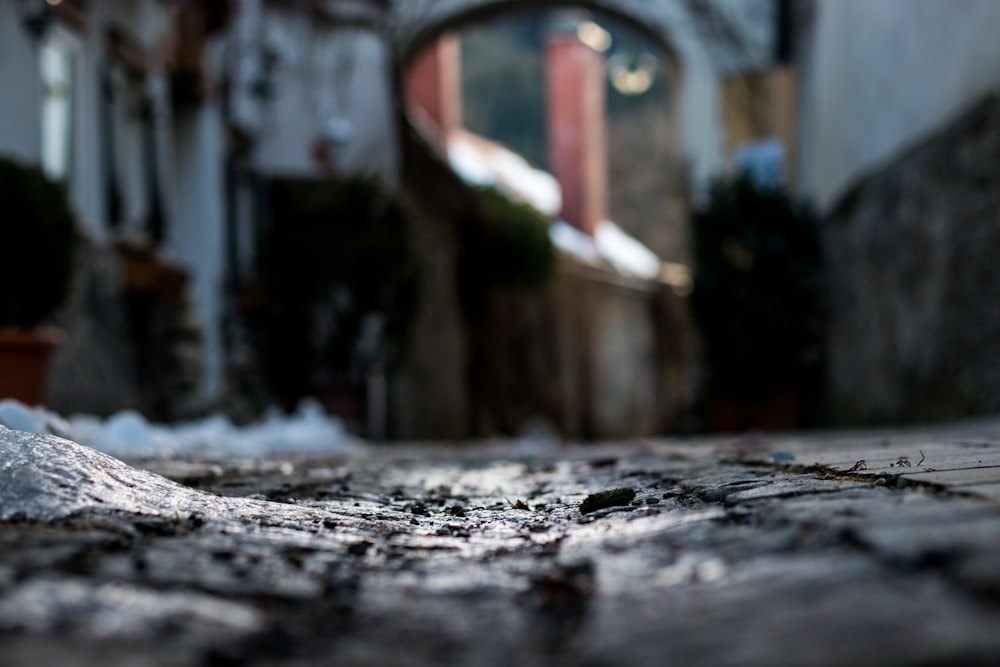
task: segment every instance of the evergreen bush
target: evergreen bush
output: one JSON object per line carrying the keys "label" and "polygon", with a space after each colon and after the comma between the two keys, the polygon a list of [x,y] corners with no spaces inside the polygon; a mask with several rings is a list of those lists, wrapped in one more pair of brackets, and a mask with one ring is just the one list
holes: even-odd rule
{"label": "evergreen bush", "polygon": [[826,289],[824,260],[818,228],[818,218],[808,205],[793,199],[781,189],[756,185],[748,176],[714,182],[707,203],[695,211],[692,233],[694,244],[695,275],[691,306],[701,335],[712,394],[748,400],[759,399],[785,388],[816,384],[824,359],[826,320]]}
{"label": "evergreen bush", "polygon": [[519,286],[534,289],[544,288],[551,280],[555,274],[556,253],[548,233],[548,221],[545,216],[528,204],[513,200],[495,187],[478,187],[476,190],[479,208],[485,222],[481,248],[477,249],[476,265],[490,283],[503,286]]}
{"label": "evergreen bush", "polygon": [[[387,363],[398,361],[405,353],[412,324],[418,311],[420,289],[419,268],[406,216],[397,202],[373,179],[353,178],[321,181],[274,181],[270,189],[273,217],[261,243],[260,270],[263,290],[269,305],[268,339],[272,348],[276,345],[286,349],[272,349],[272,356],[291,361],[301,356],[298,375],[322,373],[343,378],[357,372],[361,357],[378,358]],[[378,324],[378,331],[370,331],[373,322]]]}
{"label": "evergreen bush", "polygon": [[10,158],[0,157],[0,238],[6,251],[0,259],[0,326],[29,328],[37,326],[53,313],[67,297],[73,276],[75,255],[79,240],[76,222],[63,185],[48,178],[41,169]]}

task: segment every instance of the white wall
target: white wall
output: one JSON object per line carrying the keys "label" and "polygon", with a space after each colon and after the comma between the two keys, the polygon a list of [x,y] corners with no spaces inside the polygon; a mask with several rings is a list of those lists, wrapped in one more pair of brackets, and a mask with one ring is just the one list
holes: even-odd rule
{"label": "white wall", "polygon": [[719,92],[720,81],[718,72],[700,43],[678,45],[682,71],[681,75],[682,87],[676,94],[681,95],[680,141],[691,169],[691,182],[695,198],[706,192],[711,179],[721,174],[726,166],[724,151],[721,102]]}
{"label": "white wall", "polygon": [[172,173],[176,216],[171,226],[166,250],[169,255],[191,270],[190,289],[194,310],[203,331],[201,379],[189,409],[209,406],[220,398],[224,390],[224,356],[222,336],[225,241],[224,177],[225,133],[218,101],[213,99],[196,110],[174,119],[174,169]]}
{"label": "white wall", "polygon": [[800,70],[800,146],[798,187],[824,209],[832,205],[859,176],[887,161],[944,124],[984,94],[1000,85],[1000,1],[990,0],[816,0],[814,29],[803,49]]}
{"label": "white wall", "polygon": [[38,163],[40,156],[40,90],[38,56],[36,46],[23,26],[15,0],[0,0],[0,88],[3,100],[0,104],[0,154],[15,157],[27,162]]}
{"label": "white wall", "polygon": [[[102,115],[103,103],[101,85],[102,68],[106,65],[106,31],[111,23],[122,28],[139,43],[149,56],[154,69],[136,93],[152,89],[159,116],[157,130],[162,148],[164,134],[169,131],[169,118],[165,114],[167,103],[162,72],[156,70],[164,33],[169,27],[166,10],[153,0],[104,0],[88,4],[86,31],[77,35],[79,41],[76,55],[73,118],[73,162],[70,189],[71,200],[82,223],[95,241],[107,241],[111,236],[106,205],[106,180]],[[125,86],[120,86],[116,96],[119,110],[115,132],[119,185],[125,198],[126,226],[140,227],[147,214],[146,180],[141,123],[135,115],[127,112]],[[170,187],[164,153],[161,149],[160,178],[168,227],[172,209],[167,193]]]}
{"label": "white wall", "polygon": [[[161,57],[164,35],[171,29],[170,8],[157,0],[102,0],[88,4],[86,28],[79,34],[71,27],[61,28],[75,42],[70,199],[83,224],[95,242],[106,242],[113,237],[107,217],[102,108],[101,73],[106,64],[106,31],[111,24],[123,29],[148,55],[152,70],[143,81],[129,84],[123,75],[116,101],[118,106],[115,133],[118,180],[124,200],[124,233],[141,231],[149,213],[149,188],[142,122],[136,104],[144,94],[151,94],[155,105],[160,184],[167,234],[163,254],[191,270],[192,307],[203,329],[202,376],[193,401],[206,405],[218,400],[224,390],[222,331],[225,218],[223,172],[226,136],[218,100],[214,100],[184,119],[172,118]],[[22,25],[16,0],[0,0],[0,153],[39,163],[41,138],[41,95],[38,48]]]}
{"label": "white wall", "polygon": [[267,29],[266,41],[279,57],[274,73],[274,95],[265,105],[255,164],[262,172],[292,176],[308,176],[321,174],[313,158],[313,144],[321,137],[332,138],[339,130],[344,134],[331,143],[332,165],[343,173],[379,175],[385,183],[392,185],[398,182],[400,159],[394,113],[391,54],[385,41],[375,32],[359,29],[339,29],[319,28],[305,16],[278,10],[266,12]]}
{"label": "white wall", "polygon": [[[77,55],[76,70],[77,84],[74,96],[75,114],[73,125],[74,137],[73,174],[71,181],[71,196],[76,210],[84,226],[96,241],[104,241],[108,236],[103,164],[101,119],[100,112],[102,103],[99,74],[103,59],[104,40],[102,31],[91,28],[83,35]],[[92,3],[91,10],[95,15],[99,10],[100,3]]]}

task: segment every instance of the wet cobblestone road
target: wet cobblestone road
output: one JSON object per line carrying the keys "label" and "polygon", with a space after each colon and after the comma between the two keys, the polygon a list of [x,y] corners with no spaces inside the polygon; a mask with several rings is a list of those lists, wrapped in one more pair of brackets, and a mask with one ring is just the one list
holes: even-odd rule
{"label": "wet cobblestone road", "polygon": [[[118,507],[100,494],[117,483],[140,495],[146,480],[119,469],[85,496],[94,500],[62,513],[7,512],[0,528],[0,664],[7,665],[756,665],[1000,665],[1000,504],[984,497],[859,466],[814,464],[822,456],[891,447],[889,436],[858,435],[825,439],[748,437],[712,440],[635,442],[583,447],[508,442],[474,447],[373,447],[350,457],[255,460],[155,460],[131,464],[224,498],[201,497],[161,512]],[[951,441],[995,453],[1000,439],[981,434],[890,441],[933,473],[932,444]]]}

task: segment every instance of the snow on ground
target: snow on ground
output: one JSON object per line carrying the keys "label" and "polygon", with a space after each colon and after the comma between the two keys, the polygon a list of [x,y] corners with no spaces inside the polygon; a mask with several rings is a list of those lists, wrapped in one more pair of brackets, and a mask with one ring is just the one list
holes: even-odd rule
{"label": "snow on ground", "polygon": [[198,420],[168,425],[151,423],[135,410],[122,411],[104,419],[91,415],[76,415],[66,418],[41,407],[29,407],[15,400],[0,400],[0,424],[16,430],[39,434],[51,434],[68,439],[120,458],[160,457],[195,454],[206,456],[239,457],[257,457],[275,453],[339,454],[354,451],[360,446],[360,441],[346,432],[338,420],[325,414],[320,405],[314,400],[303,401],[294,415],[286,415],[277,410],[270,411],[261,422],[239,427],[220,414]]}

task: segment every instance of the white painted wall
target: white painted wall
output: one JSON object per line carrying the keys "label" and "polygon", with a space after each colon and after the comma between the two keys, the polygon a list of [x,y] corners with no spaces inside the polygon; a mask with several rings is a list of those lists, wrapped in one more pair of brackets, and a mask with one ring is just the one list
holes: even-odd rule
{"label": "white painted wall", "polygon": [[167,254],[191,270],[190,290],[193,308],[203,331],[201,378],[189,409],[210,406],[222,396],[224,389],[224,355],[222,335],[225,245],[224,171],[225,133],[218,99],[214,99],[196,110],[175,118],[173,140],[174,169],[172,175],[176,216],[171,226],[166,248]]}
{"label": "white painted wall", "polygon": [[[91,28],[82,35],[76,65],[77,86],[75,92],[74,142],[73,173],[71,180],[71,197],[80,220],[95,241],[102,242],[108,239],[107,217],[104,184],[101,125],[101,92],[99,82],[99,73],[103,60],[104,40],[102,31]],[[90,11],[95,15],[100,9],[100,3],[93,3]]]}
{"label": "white painted wall", "polygon": [[[69,185],[71,201],[89,235],[97,242],[108,242],[113,236],[107,217],[102,112],[101,71],[107,65],[105,40],[108,27],[114,25],[127,32],[149,56],[152,70],[144,81],[134,83],[120,75],[115,133],[118,175],[125,206],[124,233],[141,231],[149,214],[148,179],[143,130],[137,104],[146,93],[154,99],[160,180],[167,234],[163,254],[191,270],[192,307],[204,331],[201,381],[196,389],[195,404],[210,405],[221,398],[224,388],[222,331],[225,216],[223,173],[226,137],[219,100],[214,100],[187,118],[173,119],[161,58],[164,35],[171,29],[169,5],[155,0],[99,0],[88,4],[86,29],[81,33],[65,28],[75,41],[71,172]],[[17,0],[0,0],[0,149],[0,154],[14,155],[26,161],[39,163],[41,143],[41,93],[38,48],[22,25]]]}
{"label": "white painted wall", "polygon": [[346,142],[338,156],[338,166],[343,172],[378,175],[387,186],[394,187],[399,183],[401,164],[401,153],[397,136],[396,113],[391,75],[392,71],[391,54],[385,42],[375,33],[360,30],[340,31],[339,38],[345,40],[355,52],[356,65],[346,76],[346,116],[355,129],[350,141]]}
{"label": "white painted wall", "polygon": [[40,108],[41,94],[37,48],[22,24],[16,0],[0,0],[0,89],[3,99],[0,105],[0,154],[10,156],[36,164],[40,157]]}
{"label": "white painted wall", "polygon": [[814,26],[800,56],[800,144],[798,188],[826,210],[862,174],[884,163],[946,123],[987,92],[1000,86],[1000,2],[993,0],[818,0],[815,7]]}
{"label": "white painted wall", "polygon": [[677,47],[681,65],[681,75],[682,87],[675,93],[680,95],[680,139],[684,154],[690,165],[693,194],[697,198],[706,193],[710,181],[723,172],[726,165],[725,158],[721,103],[719,91],[719,73],[702,44],[692,40],[679,43]]}
{"label": "white painted wall", "polygon": [[318,176],[321,172],[313,158],[313,145],[319,139],[329,139],[333,166],[343,173],[377,175],[390,186],[399,182],[400,154],[395,125],[391,53],[387,44],[378,33],[362,29],[334,29],[319,27],[306,16],[280,10],[265,11],[267,45],[279,56],[274,73],[274,95],[265,106],[255,164],[261,172],[291,176]]}

